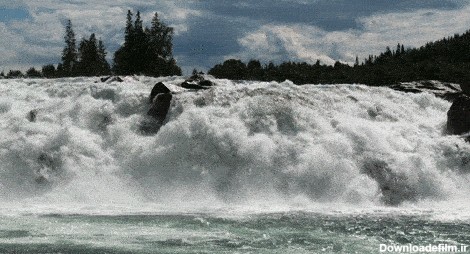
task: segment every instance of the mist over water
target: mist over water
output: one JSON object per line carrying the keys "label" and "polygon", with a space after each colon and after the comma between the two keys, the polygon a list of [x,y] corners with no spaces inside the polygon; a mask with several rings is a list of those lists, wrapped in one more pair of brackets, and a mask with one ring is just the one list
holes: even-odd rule
{"label": "mist over water", "polygon": [[[291,83],[232,82],[225,80],[214,80],[218,85],[210,89],[196,92],[188,91],[177,86],[183,78],[166,78],[126,77],[124,82],[95,83],[96,78],[77,78],[50,80],[0,80],[0,198],[2,202],[38,203],[61,206],[67,203],[78,203],[86,205],[130,204],[134,207],[163,203],[166,207],[197,206],[211,207],[228,206],[262,206],[268,202],[271,206],[315,207],[330,203],[352,207],[394,205],[430,206],[447,202],[469,205],[465,198],[470,192],[470,146],[459,137],[445,135],[446,113],[451,104],[430,94],[406,94],[389,89],[356,85],[311,85],[297,86]],[[157,81],[163,81],[174,93],[166,123],[155,136],[143,135],[139,128],[147,116],[149,91]]]}

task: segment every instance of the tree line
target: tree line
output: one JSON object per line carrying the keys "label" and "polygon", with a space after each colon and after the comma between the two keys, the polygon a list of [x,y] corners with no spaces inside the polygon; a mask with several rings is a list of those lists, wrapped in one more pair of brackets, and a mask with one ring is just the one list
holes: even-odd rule
{"label": "tree line", "polygon": [[[370,55],[360,62],[357,56],[354,65],[345,64],[338,61],[333,65],[322,64],[318,59],[314,64],[303,62],[295,62],[289,61],[277,64],[272,63],[262,64],[260,60],[251,60],[247,63],[234,59],[229,59],[211,68],[207,73],[219,78],[238,80],[281,81],[288,79],[297,84],[318,83],[330,84],[337,83],[361,83],[371,85],[385,85],[400,82],[431,79],[459,83],[468,83],[470,79],[470,30],[462,34],[456,34],[434,42],[430,42],[418,48],[407,48],[399,43],[393,51],[390,47],[378,55]],[[159,19],[158,13],[154,14],[151,23],[151,27],[143,27],[143,22],[138,11],[135,16],[129,9],[127,13],[123,45],[114,53],[112,67],[106,60],[107,52],[101,39],[97,39],[94,33],[87,38],[83,38],[77,46],[71,20],[65,25],[65,46],[62,52],[61,62],[56,67],[52,64],[43,66],[41,70],[30,68],[26,73],[26,77],[46,77],[93,76],[108,75],[112,73],[119,75],[129,75],[138,74],[152,76],[158,76],[181,75],[181,71],[172,55],[173,47],[173,28],[169,27]],[[21,71],[12,70],[7,73],[1,72],[0,77],[12,78],[25,76]]]}
{"label": "tree line", "polygon": [[229,59],[211,68],[208,73],[217,78],[223,78],[235,80],[281,81],[288,79],[297,84],[316,84],[359,83],[371,85],[383,85],[420,80],[436,80],[459,83],[468,83],[470,79],[470,30],[461,35],[457,34],[435,41],[418,48],[405,48],[403,44],[398,44],[394,50],[389,47],[379,55],[370,55],[360,63],[357,56],[353,66],[337,61],[333,66],[321,64],[319,60],[314,64],[303,62],[284,62],[279,64],[269,63],[264,65],[258,60],[250,60],[247,64],[237,59]]}
{"label": "tree line", "polygon": [[43,77],[48,78],[82,76],[98,76],[114,74],[123,75],[131,75],[135,74],[151,76],[161,76],[182,75],[181,69],[177,65],[172,53],[173,47],[172,41],[174,30],[159,19],[158,13],[155,13],[151,22],[151,28],[143,27],[143,21],[138,10],[135,16],[129,9],[127,16],[124,39],[124,43],[114,54],[112,67],[106,59],[107,52],[102,39],[97,39],[93,32],[88,38],[83,38],[77,46],[77,44],[71,20],[68,20],[65,26],[65,36],[64,34],[65,45],[62,52],[61,62],[56,65],[50,64],[42,66],[41,70],[38,70],[33,67],[26,71],[26,75],[18,70],[10,70],[6,75],[2,70],[0,77],[8,78],[29,77]]}

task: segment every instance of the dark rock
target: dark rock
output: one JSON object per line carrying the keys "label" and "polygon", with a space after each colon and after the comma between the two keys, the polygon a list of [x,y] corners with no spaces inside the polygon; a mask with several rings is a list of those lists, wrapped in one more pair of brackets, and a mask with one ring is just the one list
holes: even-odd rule
{"label": "dark rock", "polygon": [[447,113],[447,132],[450,134],[458,135],[466,133],[470,131],[470,97],[465,95],[461,95],[456,99],[454,101]]}
{"label": "dark rock", "polygon": [[470,84],[466,83],[465,84],[461,84],[460,87],[463,93],[469,96],[470,96]]}
{"label": "dark rock", "polygon": [[149,103],[152,103],[154,99],[158,94],[165,93],[171,93],[171,91],[161,82],[157,82],[159,83],[155,84],[151,91],[150,97],[149,99]]}
{"label": "dark rock", "polygon": [[403,82],[399,84],[392,85],[389,87],[395,90],[404,92],[409,93],[419,93],[426,92],[434,94],[437,97],[450,101],[452,101],[462,94],[461,86],[455,84],[430,80],[430,81]]}
{"label": "dark rock", "polygon": [[190,78],[186,79],[186,82],[200,82],[205,80],[204,75],[197,73],[199,74],[193,74]]}
{"label": "dark rock", "polygon": [[165,120],[167,113],[168,113],[172,98],[172,94],[170,93],[162,93],[157,95],[152,105],[152,106],[147,113],[147,115],[151,116],[161,122]]}
{"label": "dark rock", "polygon": [[385,204],[390,205],[396,206],[405,201],[413,201],[417,200],[418,196],[417,190],[413,188],[411,184],[408,183],[406,176],[401,175],[391,170],[386,162],[381,160],[371,159],[364,162],[362,173],[364,173],[377,182],[379,186],[380,190],[382,194],[382,200]]}
{"label": "dark rock", "polygon": [[122,82],[124,81],[121,77],[117,76],[105,76],[107,77],[103,77],[99,80],[102,82],[105,82],[109,81],[108,83],[116,81],[118,82]]}
{"label": "dark rock", "polygon": [[202,73],[198,73],[191,76],[191,77],[187,79],[182,83],[179,85],[182,87],[188,89],[196,90],[207,89],[210,87],[215,85],[215,83],[209,80],[205,79],[204,75]]}
{"label": "dark rock", "polygon": [[56,170],[56,164],[54,158],[50,155],[46,153],[41,153],[37,159],[39,164],[45,167],[49,168],[53,170]]}
{"label": "dark rock", "polygon": [[141,123],[140,130],[143,134],[151,135],[157,133],[164,122],[168,113],[171,103],[172,97],[172,93],[161,93],[156,96],[150,109],[148,110],[147,115],[151,117],[146,119]]}
{"label": "dark rock", "polygon": [[41,167],[36,170],[36,176],[35,181],[39,184],[44,184],[49,183],[49,180],[60,174],[60,170],[62,166],[62,162],[60,158],[60,157],[47,153],[43,152],[38,156],[37,161],[39,165],[39,167]]}
{"label": "dark rock", "polygon": [[140,131],[144,134],[150,135],[157,133],[164,122],[168,113],[171,104],[172,96],[171,92],[161,81],[153,86],[150,96],[149,101],[152,104],[146,115],[151,116],[143,120],[140,125]]}
{"label": "dark rock", "polygon": [[106,82],[109,78],[110,80],[111,76],[106,76],[108,77],[103,77],[99,80],[101,80],[101,82]]}
{"label": "dark rock", "polygon": [[36,109],[29,111],[28,116],[27,114],[27,119],[31,122],[36,122],[38,110]]}
{"label": "dark rock", "polygon": [[201,86],[205,87],[209,86],[213,86],[214,84],[212,81],[208,80],[203,80],[199,82],[198,85]]}
{"label": "dark rock", "polygon": [[353,96],[349,95],[346,97],[348,98],[355,102],[358,102],[359,100]]}
{"label": "dark rock", "polygon": [[204,89],[208,89],[207,87],[203,87],[203,86],[197,84],[189,83],[185,81],[181,85],[181,87],[188,89],[199,90]]}

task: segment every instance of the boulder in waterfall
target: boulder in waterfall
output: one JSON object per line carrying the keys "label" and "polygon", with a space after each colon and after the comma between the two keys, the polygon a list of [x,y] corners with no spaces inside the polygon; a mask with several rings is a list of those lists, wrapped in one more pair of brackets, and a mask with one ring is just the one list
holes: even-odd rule
{"label": "boulder in waterfall", "polygon": [[422,81],[408,82],[403,82],[398,84],[392,85],[389,87],[395,90],[410,93],[420,93],[425,92],[433,94],[437,97],[450,101],[452,101],[462,94],[462,90],[460,85],[451,83],[443,82],[432,80],[426,80]]}
{"label": "boulder in waterfall", "polygon": [[187,89],[197,90],[201,90],[208,89],[207,87],[204,87],[200,85],[192,83],[189,83],[185,81],[186,82],[183,82],[180,86]]}
{"label": "boulder in waterfall", "polygon": [[462,83],[464,84],[460,84],[460,87],[463,93],[469,96],[470,96],[470,84],[468,83]]}
{"label": "boulder in waterfall", "polygon": [[466,95],[462,95],[455,99],[448,112],[447,113],[447,131],[449,134],[460,135],[465,133],[470,132],[470,97]]}
{"label": "boulder in waterfall", "polygon": [[113,76],[107,76],[105,77],[101,77],[100,80],[101,82],[105,82],[111,78]]}
{"label": "boulder in waterfall", "polygon": [[147,117],[141,122],[140,127],[140,131],[144,134],[150,135],[157,133],[164,122],[168,113],[171,104],[172,96],[171,92],[162,82],[158,82],[152,89],[149,97],[149,101],[151,105],[149,110],[147,112]]}
{"label": "boulder in waterfall", "polygon": [[417,190],[408,182],[406,177],[395,172],[391,169],[385,161],[373,159],[365,161],[362,172],[364,173],[376,181],[382,194],[382,200],[385,204],[390,205],[396,206],[405,201],[410,201],[417,200],[418,196]]}
{"label": "boulder in waterfall", "polygon": [[36,122],[38,111],[37,109],[34,109],[30,111],[29,112],[27,115],[27,119],[31,122]]}
{"label": "boulder in waterfall", "polygon": [[171,104],[172,94],[170,93],[159,93],[155,98],[151,107],[147,113],[147,115],[151,116],[161,122],[163,122],[164,121],[169,110],[170,104]]}
{"label": "boulder in waterfall", "polygon": [[181,82],[180,86],[187,89],[196,90],[208,89],[210,87],[215,85],[215,83],[211,81],[206,79],[204,75],[200,73],[198,73],[191,76],[191,77],[187,79],[182,83]]}
{"label": "boulder in waterfall", "polygon": [[59,157],[49,153],[43,152],[38,156],[37,161],[39,165],[39,168],[35,171],[36,176],[35,181],[39,184],[46,184],[50,182],[50,180],[57,176],[60,172],[59,173],[61,166],[62,162]]}
{"label": "boulder in waterfall", "polygon": [[171,91],[161,82],[157,82],[159,83],[155,84],[151,91],[149,101],[149,103],[152,103],[154,99],[158,94],[165,93],[171,93]]}
{"label": "boulder in waterfall", "polygon": [[194,74],[189,78],[184,81],[189,82],[197,82],[195,83],[200,82],[205,80],[205,79],[204,75],[201,73],[198,73]]}
{"label": "boulder in waterfall", "polygon": [[214,83],[212,81],[208,80],[203,80],[199,82],[198,85],[203,87],[214,86]]}
{"label": "boulder in waterfall", "polygon": [[100,78],[100,79],[101,82],[105,82],[110,83],[115,81],[119,82],[123,82],[124,81],[121,77],[117,76],[108,76]]}
{"label": "boulder in waterfall", "polygon": [[156,95],[155,99],[154,99],[151,107],[146,114],[150,117],[147,118],[141,123],[140,130],[143,134],[151,135],[157,133],[163,124],[165,120],[169,110],[171,103],[172,97],[172,93],[161,93]]}

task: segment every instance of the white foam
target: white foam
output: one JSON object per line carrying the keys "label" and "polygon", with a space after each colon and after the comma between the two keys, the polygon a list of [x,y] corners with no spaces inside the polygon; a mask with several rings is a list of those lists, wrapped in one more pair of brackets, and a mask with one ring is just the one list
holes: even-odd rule
{"label": "white foam", "polygon": [[[1,80],[0,87],[0,198],[3,202],[27,199],[31,202],[102,204],[134,203],[180,204],[186,202],[206,204],[253,204],[258,202],[285,203],[295,207],[301,200],[315,204],[330,202],[345,204],[372,204],[380,206],[381,193],[376,181],[363,173],[363,164],[368,161],[382,161],[408,185],[412,186],[419,202],[439,202],[457,199],[469,194],[468,178],[470,155],[470,146],[458,137],[442,135],[450,103],[428,94],[406,94],[389,89],[356,85],[311,85],[297,86],[289,82],[250,82],[236,83],[226,80],[213,80],[219,85],[210,89],[196,92],[186,91],[177,85],[184,80],[180,77],[165,78],[125,77],[124,82],[96,83],[97,78],[76,78],[49,80]],[[161,80],[175,93],[166,123],[155,136],[140,135],[139,124],[148,109],[147,101],[152,85]],[[37,110],[36,122],[30,122],[27,117],[30,110]],[[41,182],[38,176],[44,176],[47,181]]]}

